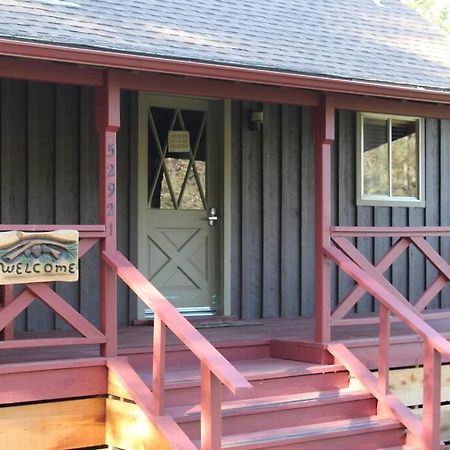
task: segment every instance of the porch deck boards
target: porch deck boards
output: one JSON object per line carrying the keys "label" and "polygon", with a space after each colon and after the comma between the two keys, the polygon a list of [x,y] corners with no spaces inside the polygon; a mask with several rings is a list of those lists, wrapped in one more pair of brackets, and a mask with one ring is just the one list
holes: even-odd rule
{"label": "porch deck boards", "polygon": [[[216,318],[196,319],[191,321],[199,327],[200,332],[211,342],[218,345],[241,345],[245,343],[268,342],[272,339],[289,339],[310,342],[314,341],[314,319],[309,316],[289,319],[265,319],[246,321]],[[99,355],[99,348],[95,345],[83,346],[36,348],[30,349],[0,350],[0,364],[11,363],[86,357]],[[378,325],[352,325],[334,327],[332,335],[334,342],[343,341],[351,347],[363,348],[372,346],[378,340]],[[124,327],[119,330],[119,353],[125,355],[136,352],[149,350],[151,346],[153,327],[146,325]],[[405,344],[421,342],[419,338],[401,323],[393,323],[391,343]],[[50,333],[34,332],[21,333],[15,337],[22,339],[29,339],[35,337],[65,337],[75,335],[70,331],[59,331]],[[427,322],[450,340],[450,319],[435,319]],[[168,349],[183,346],[173,334],[168,333],[167,338]]]}

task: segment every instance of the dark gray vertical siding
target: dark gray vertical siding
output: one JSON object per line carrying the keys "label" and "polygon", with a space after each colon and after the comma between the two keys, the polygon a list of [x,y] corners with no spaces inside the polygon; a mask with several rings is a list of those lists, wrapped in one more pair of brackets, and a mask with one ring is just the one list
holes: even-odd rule
{"label": "dark gray vertical siding", "polygon": [[[284,317],[313,313],[314,305],[314,149],[311,137],[311,121],[309,108],[240,102],[233,102],[232,107],[232,225],[232,312],[237,312],[236,299],[241,299],[240,313],[243,318]],[[262,109],[264,113],[264,123],[261,130],[252,130],[249,123],[249,112]]]}
{"label": "dark gray vertical siding", "polygon": [[232,184],[231,197],[232,210],[231,219],[231,234],[232,238],[230,251],[231,257],[231,268],[230,272],[231,278],[230,294],[231,298],[231,314],[236,317],[241,316],[242,292],[242,223],[241,217],[242,203],[242,172],[241,168],[242,154],[242,134],[241,130],[242,114],[242,107],[240,102],[234,101],[231,105],[231,134],[230,138],[231,144],[231,186]]}
{"label": "dark gray vertical siding", "polygon": [[[315,247],[316,211],[315,207],[316,203],[315,198],[315,156],[314,145],[311,134],[312,124],[312,118],[311,109],[307,108],[301,108],[300,113],[301,135],[300,148],[295,150],[299,156],[301,163],[300,175],[301,193],[300,199],[301,221],[298,225],[295,221],[292,225],[288,225],[294,234],[296,228],[300,228],[300,258],[301,258],[299,291],[300,293],[300,306],[292,309],[293,314],[312,315],[314,311],[315,286],[313,281],[315,276]],[[292,302],[292,298],[289,296],[284,298],[285,303]],[[289,252],[294,253],[296,248],[292,248]],[[295,130],[291,130],[290,133],[295,133]]]}
{"label": "dark gray vertical siding", "polygon": [[[281,252],[280,257],[281,261],[280,312],[281,316],[297,315],[300,310],[300,301],[294,301],[286,302],[281,300],[288,298],[300,299],[300,275],[303,266],[300,256],[300,209],[299,194],[301,187],[301,153],[297,151],[300,143],[300,109],[292,106],[282,106],[282,118],[281,153],[282,165],[278,176],[281,180],[282,189],[280,202],[281,206]],[[309,274],[305,264],[305,277]],[[266,125],[266,133],[271,129]],[[305,221],[307,219],[305,210]]]}
{"label": "dark gray vertical siding", "polygon": [[[440,126],[440,159],[439,163],[441,168],[442,174],[440,178],[440,197],[442,200],[440,206],[440,224],[448,226],[450,225],[450,164],[450,121],[441,121]],[[450,308],[450,287],[447,283],[441,294],[441,304],[443,308]],[[450,261],[450,239],[442,239],[441,246],[441,255],[446,261]]]}
{"label": "dark gray vertical siding", "polygon": [[[233,188],[232,237],[233,278],[232,282],[233,314],[237,314],[240,300],[242,316],[246,318],[281,316],[310,315],[314,313],[314,159],[314,147],[311,139],[310,108],[233,102],[232,153],[232,184]],[[332,223],[343,226],[401,226],[450,225],[450,138],[450,121],[426,120],[426,208],[356,207],[356,113],[341,110],[336,117],[337,130],[336,141],[332,149]],[[403,294],[415,302],[436,276],[436,269],[412,246],[385,274]],[[362,253],[371,262],[376,263],[393,244],[390,238],[358,238],[355,242]],[[332,305],[344,298],[355,283],[333,266],[331,274]],[[259,107],[264,111],[264,125],[261,131],[249,131],[248,114]],[[430,239],[430,243],[443,254],[446,259],[450,259],[450,239]],[[355,307],[354,312],[365,313],[373,311],[375,302],[368,294]],[[450,306],[449,291],[445,291],[433,304],[446,307]]]}
{"label": "dark gray vertical siding", "polygon": [[[447,175],[450,171],[450,122],[431,119],[427,119],[425,129],[426,191],[426,208],[382,207],[356,207],[356,195],[354,189],[356,182],[356,152],[355,148],[356,138],[356,113],[341,110],[338,114],[338,133],[336,161],[332,171],[339,177],[337,208],[339,212],[336,224],[340,225],[377,226],[450,226],[450,210],[448,204],[450,200],[450,182]],[[422,294],[427,286],[437,277],[437,271],[413,245],[409,250],[397,260],[386,274],[400,292],[414,303]],[[388,238],[366,239],[358,239],[358,248],[373,263],[377,262],[392,245],[392,240]],[[347,294],[353,283],[340,274],[337,280],[332,279],[332,290],[338,290],[340,301]],[[448,238],[429,238],[428,240],[448,261],[450,258],[450,243]],[[444,290],[432,303],[432,307],[448,307],[450,303],[448,291]],[[359,303],[356,311],[363,312],[373,311],[373,303],[367,295],[364,301]]]}
{"label": "dark gray vertical siding", "polygon": [[[54,223],[55,217],[55,85],[35,83],[33,82],[28,84],[28,185],[27,199],[28,223],[41,224]],[[29,308],[29,312],[27,316],[27,326],[30,331],[53,329],[54,313],[45,305],[35,302]]]}
{"label": "dark gray vertical siding", "polygon": [[[72,86],[56,86],[56,93],[55,150],[55,195],[55,223],[60,224],[79,223],[80,204],[79,199],[79,161],[80,135],[80,112],[79,89]],[[75,308],[79,310],[79,283],[58,283],[55,290]],[[65,322],[56,316],[56,329],[67,328]]]}
{"label": "dark gray vertical siding", "polygon": [[[0,114],[1,194],[0,198],[1,214],[1,223],[21,224],[25,223],[48,224],[68,224],[72,223],[91,224],[98,223],[98,153],[94,111],[94,94],[93,89],[40,83],[30,83],[2,79],[0,83]],[[130,251],[130,161],[132,152],[136,149],[135,131],[131,133],[131,110],[132,94],[125,91],[122,95],[122,127],[118,136],[118,240],[120,249],[128,255]],[[56,291],[94,323],[98,323],[98,248],[93,250],[80,261],[80,283],[58,283],[55,287]],[[46,330],[67,328],[66,324],[40,302],[35,302],[15,322],[16,330]],[[119,289],[119,325],[128,324],[133,315],[127,290],[120,284]]]}
{"label": "dark gray vertical siding", "polygon": [[243,102],[242,125],[242,232],[242,298],[241,313],[243,318],[262,317],[262,282],[263,278],[262,267],[263,250],[262,229],[263,198],[262,185],[262,165],[263,161],[262,152],[262,132],[250,129],[249,124],[250,111],[255,111],[261,108],[259,104]]}
{"label": "dark gray vertical siding", "polygon": [[262,226],[263,232],[262,240],[263,244],[262,266],[262,313],[263,317],[278,317],[280,313],[280,266],[281,260],[280,256],[281,204],[281,153],[280,149],[281,139],[281,114],[280,106],[275,104],[264,104],[263,111],[265,120],[272,125],[269,129],[263,127],[262,170],[263,184],[262,188],[263,196]]}
{"label": "dark gray vertical siding", "polygon": [[[439,144],[440,139],[439,132],[439,122],[434,119],[426,120],[425,132],[426,158],[426,192],[427,204],[425,212],[425,226],[440,225],[440,173],[443,168],[439,164],[439,155],[440,151]],[[426,284],[429,285],[436,277],[438,273],[436,269],[431,263],[427,261],[426,268]],[[428,241],[439,253],[439,238],[435,237],[429,237]],[[440,303],[440,295],[430,303],[430,307],[434,308],[439,307]],[[446,176],[445,171],[442,175]]]}

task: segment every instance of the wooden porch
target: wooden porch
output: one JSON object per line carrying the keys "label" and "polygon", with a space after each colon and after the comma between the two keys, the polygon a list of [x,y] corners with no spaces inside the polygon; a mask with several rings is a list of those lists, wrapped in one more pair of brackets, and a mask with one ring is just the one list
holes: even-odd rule
{"label": "wooden porch", "polygon": [[[199,319],[194,318],[189,320],[207,340],[223,353],[227,353],[227,348],[240,349],[234,356],[239,353],[241,359],[252,358],[252,353],[256,348],[269,347],[271,340],[290,340],[313,344],[315,340],[315,321],[313,317],[306,317],[247,320],[219,317],[208,317]],[[339,326],[333,327],[332,336],[333,342],[342,342],[357,353],[374,370],[378,363],[376,350],[379,342],[379,325],[374,323]],[[49,347],[9,349],[2,350],[0,354],[0,364],[54,360],[66,358],[100,357],[99,345],[83,345],[60,348],[48,346]],[[423,364],[423,355],[421,350],[422,340],[402,323],[393,323],[391,332],[392,360],[393,367],[408,367]],[[153,352],[153,322],[118,329],[118,355],[137,359],[144,359]],[[19,340],[38,339],[68,339],[77,336],[72,332],[66,331],[52,332],[29,332],[17,334],[15,338]],[[173,333],[168,332],[166,338],[168,357],[167,362],[176,361],[179,355],[184,353],[189,354],[188,350]],[[435,329],[445,337],[450,340],[450,322],[445,317],[426,321]],[[374,314],[364,316],[368,319],[374,318]],[[357,316],[361,320],[361,313]]]}

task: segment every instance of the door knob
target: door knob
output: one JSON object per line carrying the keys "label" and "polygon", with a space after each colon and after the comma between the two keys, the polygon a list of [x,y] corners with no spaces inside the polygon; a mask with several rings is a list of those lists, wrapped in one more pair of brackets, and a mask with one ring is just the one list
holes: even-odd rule
{"label": "door knob", "polygon": [[214,226],[218,219],[216,208],[212,207],[211,207],[208,212],[208,222],[210,226]]}

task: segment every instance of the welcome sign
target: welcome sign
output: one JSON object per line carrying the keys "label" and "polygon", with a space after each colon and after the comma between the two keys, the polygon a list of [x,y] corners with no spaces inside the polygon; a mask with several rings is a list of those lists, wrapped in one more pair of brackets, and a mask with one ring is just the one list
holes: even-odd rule
{"label": "welcome sign", "polygon": [[24,283],[60,281],[72,282],[78,280],[78,259],[79,239],[78,230],[60,230],[49,232],[32,233],[17,231],[0,232],[0,285]]}

